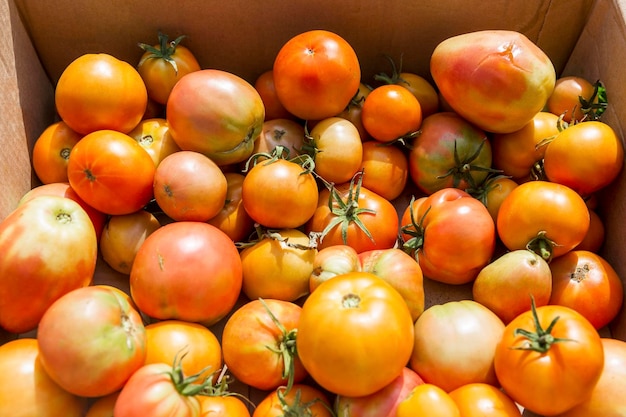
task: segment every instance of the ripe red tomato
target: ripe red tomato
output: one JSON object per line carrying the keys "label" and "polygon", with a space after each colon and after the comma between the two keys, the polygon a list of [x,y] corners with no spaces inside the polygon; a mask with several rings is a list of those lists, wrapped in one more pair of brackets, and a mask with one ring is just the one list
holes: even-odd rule
{"label": "ripe red tomato", "polygon": [[366,97],[363,104],[361,116],[363,125],[367,132],[376,140],[383,142],[392,142],[414,133],[420,128],[422,121],[422,112],[420,104],[416,97],[407,89],[399,85],[393,84],[388,84],[374,88]]}
{"label": "ripe red tomato", "polygon": [[362,396],[371,394],[381,389],[398,377],[409,360],[413,347],[413,323],[410,312],[404,300],[392,286],[372,273],[362,272],[354,272],[336,276],[320,284],[305,301],[302,308],[296,341],[299,357],[312,378],[322,387],[338,395],[351,396]]}
{"label": "ripe red tomato", "polygon": [[166,114],[170,133],[181,150],[196,151],[204,154],[221,166],[238,163],[246,160],[251,155],[255,140],[260,133],[265,116],[265,111],[262,100],[256,89],[244,79],[230,72],[214,69],[205,69],[184,75],[175,85],[171,92],[167,103]]}
{"label": "ripe red tomato", "polygon": [[507,394],[497,387],[488,384],[480,383],[472,383],[461,386],[450,392],[449,395],[457,406],[461,416],[466,417],[521,417],[522,413],[517,405]]}
{"label": "ripe red tomato", "polygon": [[243,207],[242,194],[244,175],[236,172],[224,172],[227,183],[227,188],[225,201],[221,211],[210,219],[208,223],[218,228],[227,235],[235,242],[246,240],[251,235],[254,230],[254,222],[247,213]]}
{"label": "ripe red tomato", "polygon": [[2,258],[0,265],[0,312],[0,327],[14,333],[22,333],[35,329],[43,315],[53,302],[70,291],[89,285],[94,275],[97,258],[97,239],[91,220],[78,203],[69,198],[53,195],[45,195],[34,198],[20,205],[0,223],[0,251]]}
{"label": "ripe red tomato", "polygon": [[231,311],[239,296],[242,280],[242,268],[238,251],[232,240],[217,227],[202,222],[175,222],[164,225],[148,236],[137,252],[130,275],[130,293],[138,308],[148,316],[158,319],[176,319],[199,323],[209,326],[218,321]]}
{"label": "ripe red tomato", "polygon": [[146,335],[146,354],[144,364],[159,363],[173,364],[178,357],[182,371],[186,375],[200,374],[199,383],[213,374],[218,374],[222,366],[222,349],[219,341],[214,333],[204,325],[178,320],[163,320],[145,325]]}
{"label": "ripe red tomato", "polygon": [[64,69],[57,83],[55,90],[55,106],[60,117],[72,130],[84,135],[99,130],[114,130],[124,133],[131,131],[141,120],[146,110],[148,97],[146,87],[141,77],[135,68],[128,63],[108,54],[101,53],[95,54],[90,53],[79,56]]}
{"label": "ripe red tomato", "polygon": [[280,101],[276,92],[274,80],[274,74],[272,68],[261,73],[254,82],[254,87],[262,98],[265,109],[265,120],[282,119],[292,120],[296,117],[290,113],[283,105]]}
{"label": "ripe red tomato", "polygon": [[548,180],[568,186],[583,196],[586,197],[610,184],[620,173],[624,164],[624,151],[622,140],[608,124],[598,121],[588,121],[570,126],[559,133],[546,147],[543,162],[543,172]]}
{"label": "ripe red tomato", "polygon": [[584,316],[596,329],[600,329],[610,323],[619,313],[623,303],[624,295],[623,283],[614,268],[601,256],[592,252],[581,250],[573,250],[553,260],[549,264],[553,281],[550,304],[561,305],[572,308]]}
{"label": "ripe red tomato", "polygon": [[144,51],[137,65],[137,70],[144,82],[146,86],[148,97],[158,103],[165,105],[173,87],[184,75],[201,69],[200,65],[191,50],[179,43],[185,38],[184,34],[171,41],[166,34],[159,32],[158,37],[159,44],[155,45],[150,45],[143,43],[139,43],[139,47]]}
{"label": "ripe red tomato", "polygon": [[544,181],[529,181],[514,188],[501,204],[497,219],[497,229],[498,235],[503,244],[510,250],[529,248],[547,260],[560,256],[571,250],[581,242],[585,236],[589,227],[589,211],[582,197],[570,188],[560,184]]}
{"label": "ripe red tomato", "polygon": [[[568,123],[573,121],[593,120],[595,106],[597,106],[600,98],[593,84],[586,79],[580,76],[562,76],[557,79],[552,93],[548,98],[546,104],[546,109],[557,116],[561,116],[564,121]],[[591,113],[591,118],[586,114]]]}
{"label": "ripe red tomato", "polygon": [[556,75],[554,66],[549,56],[520,32],[507,30],[481,30],[458,35],[447,38],[438,44],[431,55],[430,66],[431,74],[435,83],[448,105],[463,117],[485,131],[496,133],[506,133],[518,130],[531,120],[535,114],[543,108],[555,85]]}
{"label": "ripe red tomato", "polygon": [[319,194],[316,179],[310,171],[293,161],[278,157],[274,159],[258,161],[246,174],[242,185],[242,199],[244,208],[250,217],[256,222],[264,226],[277,229],[290,228],[296,228],[306,223],[316,210]]}
{"label": "ripe red tomato", "polygon": [[[479,382],[497,386],[498,382],[493,367],[493,362],[497,344],[502,336],[504,325],[497,315],[486,307],[473,300],[461,300],[432,305],[416,320],[414,327],[414,347],[410,359],[409,366],[420,375],[425,382],[432,383],[449,392],[465,384]],[[436,333],[437,338],[431,337]]]}
{"label": "ripe red tomato", "polygon": [[462,189],[479,186],[486,178],[492,165],[492,158],[491,145],[484,131],[474,126],[453,112],[440,112],[427,117],[423,122],[418,135],[411,148],[408,159],[410,176],[413,182],[422,191],[427,194],[431,194],[441,189],[451,187]]}
{"label": "ripe red tomato", "polygon": [[368,141],[363,143],[362,148],[362,161],[359,170],[364,171],[363,180],[363,186],[390,201],[395,199],[400,196],[405,189],[409,174],[409,165],[406,153],[399,147],[385,145],[375,141]]}
{"label": "ripe red tomato", "polygon": [[307,372],[304,368],[297,354],[295,342],[302,308],[297,304],[287,301],[272,299],[256,299],[246,303],[234,311],[225,323],[222,335],[222,346],[225,364],[236,380],[261,390],[274,390],[280,386],[301,382],[307,376]]}
{"label": "ripe red tomato", "polygon": [[436,385],[427,383],[423,383],[415,387],[398,406],[397,411],[397,417],[412,417],[422,415],[427,415],[430,417],[461,417],[458,407],[448,393]]}
{"label": "ripe red tomato", "polygon": [[423,199],[410,203],[405,209],[402,217],[401,230],[403,234],[403,246],[417,257],[424,276],[437,281],[450,284],[464,284],[473,281],[481,269],[489,263],[495,251],[496,233],[494,222],[486,207],[479,201],[466,192],[457,188],[444,188]]}
{"label": "ripe red tomato", "polygon": [[282,45],[274,60],[273,69],[274,83],[277,95],[280,101],[289,112],[304,120],[319,120],[337,115],[345,109],[359,88],[361,77],[360,65],[356,53],[350,44],[338,34],[324,30],[312,30],[297,34]]}
{"label": "ripe red tomato", "polygon": [[68,177],[70,185],[85,202],[101,212],[112,215],[132,213],[144,207],[153,197],[153,181],[156,168],[150,155],[133,139],[126,134],[111,130],[99,130],[84,136],[72,149],[68,165]]}
{"label": "ripe red tomato", "polygon": [[39,324],[37,336],[40,352],[40,359],[48,375],[67,391],[83,397],[97,397],[110,394],[122,388],[130,376],[142,366],[146,356],[146,335],[141,316],[119,293],[102,286],[90,286],[71,291],[58,299],[46,310]]}
{"label": "ripe red tomato", "polygon": [[321,390],[309,384],[300,383],[293,386],[291,390],[287,391],[285,387],[280,387],[275,390],[270,392],[259,402],[254,410],[252,417],[284,417],[285,415],[304,416],[329,417],[333,416],[331,403],[330,403],[326,394]]}
{"label": "ripe red tomato", "polygon": [[312,216],[305,226],[308,233],[312,232],[320,234],[318,249],[341,244],[352,246],[359,253],[369,250],[390,248],[394,246],[397,240],[398,226],[398,214],[392,203],[383,197],[361,186],[362,174],[348,183],[341,184],[335,187],[325,188],[320,191],[317,207]]}
{"label": "ripe red tomato", "polygon": [[133,130],[127,134],[134,139],[146,150],[153,160],[156,167],[167,156],[175,152],[181,151],[169,132],[169,127],[166,119],[159,117],[155,117],[142,120]]}
{"label": "ripe red tomato", "polygon": [[0,345],[0,415],[7,416],[31,416],[50,417],[63,415],[69,417],[82,417],[86,409],[86,403],[85,399],[70,393],[62,388],[50,378],[40,362],[38,342],[35,338],[19,338]]}
{"label": "ripe red tomato", "polygon": [[63,121],[58,121],[47,127],[36,140],[32,152],[32,163],[33,169],[40,181],[44,184],[63,182],[68,182],[67,167],[70,153],[75,144],[84,136],[74,131]]}
{"label": "ripe red tomato", "polygon": [[598,333],[591,323],[580,314],[568,307],[553,305],[548,305],[535,308],[519,315],[507,325],[495,352],[494,365],[497,377],[504,390],[512,399],[523,407],[541,415],[554,415],[564,412],[588,399],[594,387],[601,375],[604,363],[603,347]]}

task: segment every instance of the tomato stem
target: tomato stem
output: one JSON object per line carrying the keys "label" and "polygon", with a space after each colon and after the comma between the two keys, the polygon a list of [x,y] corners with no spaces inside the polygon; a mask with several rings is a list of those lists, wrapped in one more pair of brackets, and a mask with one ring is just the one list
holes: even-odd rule
{"label": "tomato stem", "polygon": [[531,251],[542,257],[545,261],[549,263],[551,261],[554,247],[557,246],[557,243],[553,241],[546,236],[547,231],[539,231],[537,236],[532,239],[527,243],[526,248]]}

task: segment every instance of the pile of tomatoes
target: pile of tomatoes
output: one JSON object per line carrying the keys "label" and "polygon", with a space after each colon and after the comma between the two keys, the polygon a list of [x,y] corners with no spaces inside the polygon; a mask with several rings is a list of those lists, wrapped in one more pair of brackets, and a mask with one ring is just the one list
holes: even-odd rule
{"label": "pile of tomatoes", "polygon": [[[429,78],[405,71],[390,57],[390,71],[364,81],[356,52],[341,36],[321,29],[295,35],[282,46],[272,66],[252,83],[224,70],[202,68],[181,37],[171,40],[161,33],[157,45],[140,44],[144,55],[133,65],[106,54],[85,54],[69,64],[56,84],[55,101],[59,118],[34,143],[32,167],[42,184],[27,193],[0,225],[0,328],[23,336],[0,345],[0,414],[51,416],[353,416],[522,416],[522,408],[546,417],[626,415],[621,395],[626,385],[626,343],[599,333],[621,312],[624,291],[622,280],[600,253],[605,235],[597,195],[620,175],[624,158],[622,139],[600,118],[608,103],[603,85],[575,76],[557,78],[549,58],[521,33],[484,30],[446,39],[433,51]],[[462,301],[430,301],[423,285],[427,281],[446,287],[466,286],[472,296]],[[94,279],[108,270],[127,279],[129,292]],[[228,389],[234,383],[252,388],[259,398],[249,398]]]}

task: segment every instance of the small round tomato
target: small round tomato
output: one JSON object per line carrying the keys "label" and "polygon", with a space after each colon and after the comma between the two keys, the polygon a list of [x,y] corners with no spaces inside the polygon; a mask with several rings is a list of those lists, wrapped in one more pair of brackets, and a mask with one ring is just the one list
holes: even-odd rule
{"label": "small round tomato", "polygon": [[137,65],[137,70],[146,85],[148,97],[158,103],[165,105],[173,87],[183,76],[189,73],[200,70],[201,68],[194,54],[186,47],[180,44],[185,36],[180,36],[174,40],[170,41],[167,35],[159,32],[158,35],[159,44],[155,45],[150,45],[143,43],[139,43],[139,47],[144,51]]}
{"label": "small round tomato", "polygon": [[582,197],[569,187],[560,184],[544,181],[530,181],[519,185],[512,190],[502,203],[499,210],[497,220],[497,233],[503,244],[510,250],[529,248],[547,260],[560,256],[571,250],[583,240],[589,228],[589,211]]}
{"label": "small round tomato", "polygon": [[495,351],[494,365],[496,374],[503,389],[512,399],[523,407],[541,415],[554,415],[564,412],[586,400],[590,395],[601,375],[604,363],[603,347],[598,332],[586,318],[568,306],[546,305],[532,309],[519,315],[507,325]]}
{"label": "small round tomato", "polygon": [[296,228],[307,222],[315,212],[318,202],[319,193],[316,180],[312,173],[297,163],[283,158],[258,161],[246,174],[242,186],[242,199],[245,210],[254,221],[264,226],[277,229],[288,228]]}
{"label": "small round tomato", "polygon": [[99,241],[99,247],[102,258],[112,269],[125,275],[129,275],[137,252],[147,237],[161,226],[159,220],[151,213],[145,210],[139,210],[136,212],[125,215],[116,215],[109,217]]}
{"label": "small round tomato", "polygon": [[522,413],[517,405],[508,395],[497,387],[488,384],[480,383],[472,383],[461,386],[450,392],[449,396],[454,402],[460,412],[460,416],[475,417],[521,417]]}
{"label": "small round tomato", "polygon": [[202,153],[190,151],[179,151],[165,157],[156,169],[153,183],[155,200],[158,205],[168,217],[176,221],[199,221],[206,222],[221,211],[226,200],[227,188],[227,181],[221,168],[209,158]]}
{"label": "small round tomato", "polygon": [[128,63],[108,54],[100,53],[81,55],[69,64],[62,73],[55,88],[55,106],[60,117],[72,130],[84,135],[99,130],[114,130],[124,133],[131,131],[142,119],[147,106],[147,91],[143,80],[135,68]]}
{"label": "small round tomato", "polygon": [[259,403],[254,410],[252,417],[283,417],[287,415],[302,416],[329,417],[333,417],[332,407],[326,394],[321,390],[311,385],[310,384],[295,384],[288,392],[285,387],[280,387],[266,395]]}
{"label": "small round tomato", "polygon": [[219,341],[212,331],[203,325],[179,320],[163,320],[145,325],[146,335],[146,355],[144,364],[159,363],[173,364],[178,357],[182,371],[186,375],[200,374],[199,382],[213,375],[217,376],[222,366],[222,349]]}
{"label": "small round tomato", "polygon": [[324,30],[312,30],[297,34],[282,45],[274,60],[273,71],[276,93],[280,101],[289,112],[304,120],[319,120],[337,115],[344,110],[359,88],[361,72],[357,54],[349,43],[338,34]]}
{"label": "small round tomato", "polygon": [[158,319],[176,319],[199,323],[209,326],[226,316],[234,306],[240,294],[242,279],[242,269],[239,253],[234,243],[226,234],[216,227],[202,222],[173,222],[163,226],[148,236],[137,252],[130,275],[130,293],[138,308],[148,316]]}
{"label": "small round tomato", "polygon": [[236,395],[227,394],[225,395],[201,395],[196,396],[200,404],[201,410],[200,417],[251,417],[250,412],[245,402]]}
{"label": "small round tomato", "polygon": [[70,153],[75,144],[84,136],[74,131],[63,121],[58,121],[47,127],[36,140],[32,152],[32,165],[35,172],[40,181],[44,184],[63,182],[68,182],[67,167]]}
{"label": "small round tomato", "polygon": [[600,216],[596,210],[591,209],[589,210],[590,220],[590,225],[587,233],[584,239],[573,249],[580,250],[587,250],[596,253],[600,251],[604,244],[606,232],[603,219]]}
{"label": "small round tomato", "polygon": [[396,244],[398,229],[398,214],[392,203],[383,197],[361,186],[362,174],[350,182],[324,189],[320,192],[317,207],[312,216],[305,226],[307,231],[319,234],[318,249],[341,244],[352,246],[358,253],[370,250],[391,248]]}
{"label": "small round tomato", "polygon": [[588,121],[570,126],[563,130],[547,145],[543,160],[543,172],[548,180],[568,186],[585,197],[605,187],[613,181],[620,173],[624,164],[624,149],[622,140],[608,124],[598,121]]}
{"label": "small round tomato", "polygon": [[144,207],[153,197],[153,181],[156,168],[150,155],[133,139],[126,134],[112,130],[99,130],[85,136],[72,148],[68,165],[68,177],[70,185],[85,202],[101,212],[112,215],[132,213]]}
{"label": "small round tomato", "polygon": [[301,310],[299,305],[291,302],[273,299],[256,299],[246,303],[234,311],[225,323],[222,335],[222,347],[225,363],[229,370],[238,381],[261,390],[273,390],[282,385],[289,385],[300,382],[308,375],[297,354],[295,342]]}
{"label": "small round tomato", "polygon": [[624,295],[623,283],[614,268],[601,256],[592,252],[581,250],[573,250],[553,260],[549,263],[553,282],[550,304],[567,306],[577,311],[590,321],[595,328],[599,329],[610,323],[618,314],[622,306]]}
{"label": "small round tomato", "polygon": [[262,98],[265,109],[265,120],[280,119],[287,119],[292,120],[296,117],[290,113],[283,105],[280,101],[276,92],[274,80],[274,73],[272,69],[263,72],[257,77],[254,83],[254,87]]}
{"label": "small round tomato", "polygon": [[540,111],[522,128],[511,133],[494,134],[491,139],[491,144],[493,159],[493,167],[503,171],[504,175],[510,176],[521,182],[530,179],[536,164],[542,160],[545,153],[547,141],[559,134],[559,125],[558,116],[548,112]]}
{"label": "small round tomato", "polygon": [[[448,392],[465,384],[477,382],[498,385],[493,366],[494,355],[505,325],[491,310],[475,301],[469,300],[462,300],[433,305],[425,310],[416,321],[414,327],[414,347],[410,359],[409,366],[419,374],[425,382],[434,384]],[[431,337],[436,333],[437,338]]]}
{"label": "small round tomato", "polygon": [[497,217],[501,204],[511,191],[519,185],[516,181],[508,177],[498,175],[493,177],[489,177],[478,187],[465,190],[484,204],[495,222],[497,221]]}
{"label": "small round tomato", "polygon": [[302,153],[305,140],[305,130],[303,125],[291,119],[280,118],[278,119],[267,119],[263,124],[261,135],[255,140],[253,154],[262,153],[270,154],[275,150],[277,146],[281,146],[289,152],[288,156],[293,157]]}
{"label": "small round tomato", "polygon": [[282,229],[267,233],[243,249],[240,253],[243,272],[243,281],[242,292],[251,300],[262,298],[269,298],[287,301],[295,301],[309,294],[309,283],[317,250],[308,235],[297,229]]}
{"label": "small round tomato", "polygon": [[315,163],[314,170],[318,176],[329,183],[339,184],[350,181],[360,168],[363,155],[363,144],[358,130],[354,124],[348,120],[340,117],[331,117],[319,121],[310,132],[306,145],[312,148],[311,152]]}
{"label": "small round tomato", "polygon": [[250,217],[243,207],[242,194],[242,190],[244,175],[236,172],[224,172],[227,183],[227,187],[225,203],[220,212],[207,221],[218,228],[231,238],[235,242],[242,241],[248,238],[254,230],[254,222]]}
{"label": "small round tomato", "polygon": [[361,114],[363,126],[374,139],[383,142],[390,142],[404,137],[415,132],[420,128],[422,121],[422,111],[418,99],[407,89],[401,86],[393,84],[378,86],[368,94],[363,104]]}
{"label": "small round tomato", "polygon": [[167,156],[175,152],[181,151],[169,132],[169,128],[166,119],[156,117],[142,120],[128,135],[134,139],[146,150],[153,160],[156,167]]}
{"label": "small round tomato", "polygon": [[413,348],[413,323],[410,312],[404,300],[392,286],[372,273],[362,272],[353,272],[336,276],[320,284],[309,296],[303,304],[296,341],[298,355],[310,375],[320,386],[338,395],[351,396],[362,396],[371,394],[381,389],[398,377],[408,362]]}
{"label": "small round tomato", "polygon": [[388,200],[393,200],[401,195],[405,188],[408,180],[409,166],[407,157],[404,151],[398,147],[382,144],[376,141],[368,141],[363,143],[362,150],[362,161],[359,169],[364,172],[363,179],[363,186]]}
{"label": "small round tomato", "polygon": [[318,250],[313,265],[313,271],[311,275],[309,283],[311,292],[315,290],[321,283],[338,275],[345,273],[359,271],[361,267],[361,262],[357,252],[353,247],[346,245],[334,245]]}
{"label": "small round tomato", "polygon": [[427,415],[431,417],[461,417],[458,407],[454,401],[446,391],[436,385],[427,383],[424,383],[416,386],[398,406],[397,411],[397,417],[413,417],[421,415]]}
{"label": "small round tomato", "polygon": [[587,120],[589,118],[588,113],[594,114],[593,112],[598,104],[600,98],[594,85],[586,79],[580,76],[562,76],[557,79],[552,94],[547,98],[546,107],[549,112],[561,117],[566,122]]}
{"label": "small round tomato", "polygon": [[30,416],[51,417],[56,416],[79,417],[83,416],[86,408],[86,400],[65,390],[50,378],[40,362],[38,342],[33,338],[19,338],[0,345],[0,415],[7,416]]}
{"label": "small round tomato", "polygon": [[359,85],[359,89],[348,105],[341,113],[337,114],[338,117],[341,117],[346,119],[353,123],[359,132],[362,141],[364,142],[368,141],[372,138],[364,127],[362,121],[362,107],[365,99],[371,91],[371,87],[361,82]]}

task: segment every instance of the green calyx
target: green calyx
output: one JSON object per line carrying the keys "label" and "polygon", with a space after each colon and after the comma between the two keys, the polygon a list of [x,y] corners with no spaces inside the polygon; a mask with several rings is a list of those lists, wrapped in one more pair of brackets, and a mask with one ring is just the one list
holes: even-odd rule
{"label": "green calyx", "polygon": [[425,212],[423,216],[419,220],[415,218],[415,213],[413,209],[415,202],[415,198],[413,195],[410,201],[408,210],[409,210],[411,222],[408,224],[401,227],[401,235],[404,234],[411,236],[408,240],[403,241],[402,248],[407,254],[414,254],[417,258],[417,251],[424,245],[424,236],[425,230],[423,226],[424,220],[430,210],[430,206]]}
{"label": "green calyx", "polygon": [[148,52],[141,60],[137,66],[141,66],[147,59],[162,59],[172,66],[176,74],[178,73],[178,69],[176,61],[171,57],[175,53],[178,45],[185,37],[185,35],[181,35],[171,42],[167,35],[162,33],[159,30],[158,34],[159,46],[158,48],[148,44],[140,43],[137,45],[146,52]]}

